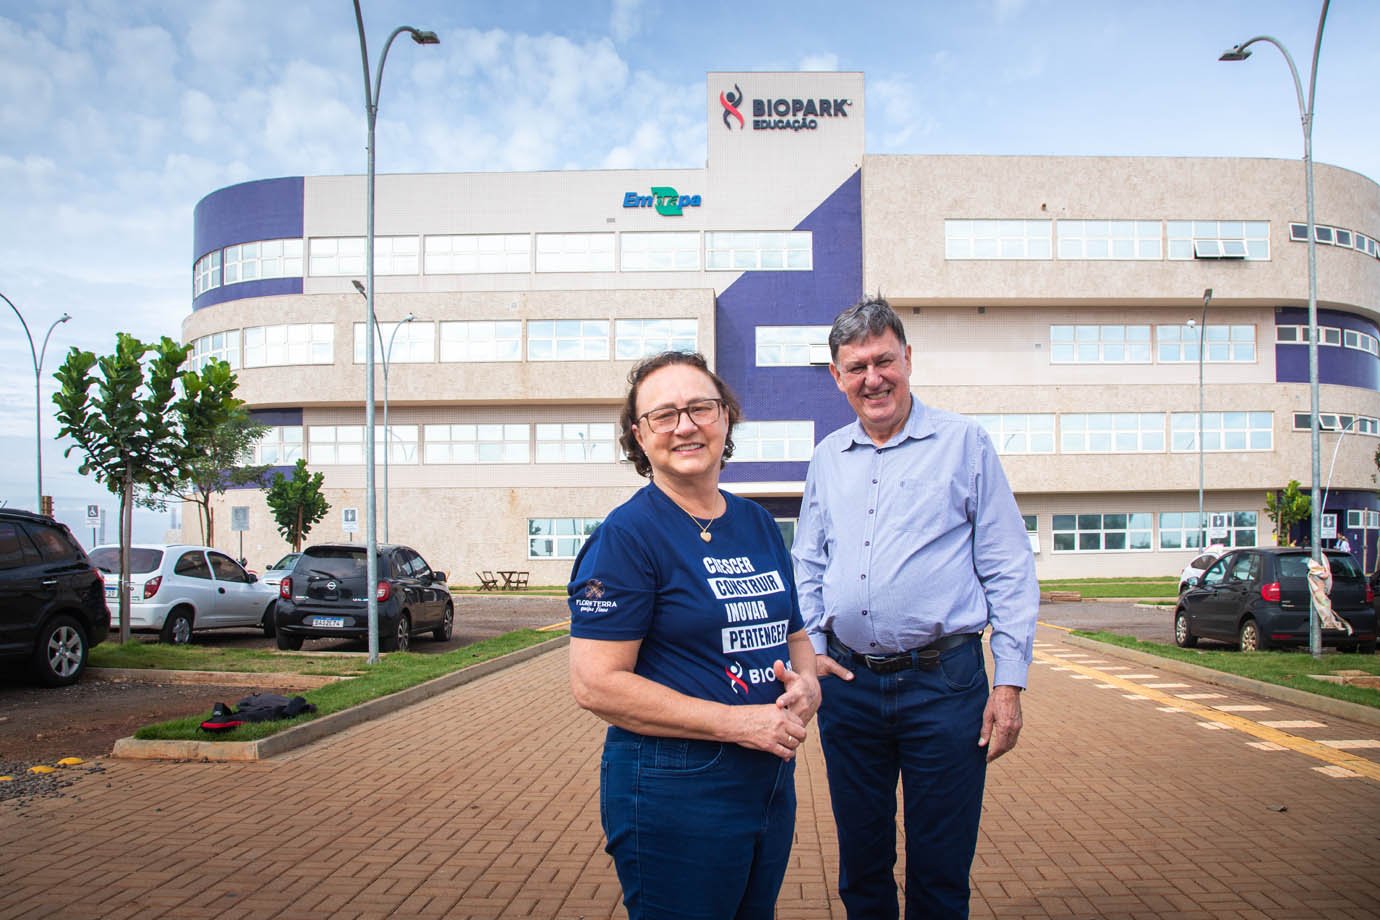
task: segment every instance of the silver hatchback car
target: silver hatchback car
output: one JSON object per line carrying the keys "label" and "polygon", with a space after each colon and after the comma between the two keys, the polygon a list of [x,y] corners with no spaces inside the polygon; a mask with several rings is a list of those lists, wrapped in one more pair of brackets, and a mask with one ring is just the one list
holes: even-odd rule
{"label": "silver hatchback car", "polygon": [[[190,643],[194,631],[233,627],[261,628],[266,636],[274,635],[274,610],[277,598],[276,588],[265,585],[226,554],[207,546],[143,544],[131,546],[131,631],[158,633],[162,642],[177,644]],[[119,628],[118,586],[120,562],[118,545],[97,546],[89,556],[103,576],[112,629]]]}

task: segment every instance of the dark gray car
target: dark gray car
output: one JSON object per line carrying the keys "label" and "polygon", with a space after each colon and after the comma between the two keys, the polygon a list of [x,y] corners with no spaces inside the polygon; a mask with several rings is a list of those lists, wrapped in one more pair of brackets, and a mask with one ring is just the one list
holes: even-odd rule
{"label": "dark gray car", "polygon": [[[278,648],[298,651],[306,638],[349,638],[368,642],[366,548],[360,543],[309,546],[281,582],[275,616]],[[412,636],[429,632],[437,641],[448,641],[453,633],[454,608],[444,572],[432,570],[416,550],[402,545],[386,545],[378,547],[378,617],[379,647],[384,651],[407,650]]]}
{"label": "dark gray car", "polygon": [[[1309,644],[1310,605],[1307,572],[1309,550],[1292,547],[1254,547],[1232,550],[1213,563],[1201,577],[1193,577],[1176,605],[1174,629],[1176,645],[1192,648],[1200,637],[1237,643],[1243,652]],[[1350,635],[1341,630],[1322,630],[1322,643],[1345,651],[1376,652],[1376,620],[1372,591],[1355,559],[1349,553],[1326,551],[1333,582],[1329,597],[1334,612],[1353,627]]]}

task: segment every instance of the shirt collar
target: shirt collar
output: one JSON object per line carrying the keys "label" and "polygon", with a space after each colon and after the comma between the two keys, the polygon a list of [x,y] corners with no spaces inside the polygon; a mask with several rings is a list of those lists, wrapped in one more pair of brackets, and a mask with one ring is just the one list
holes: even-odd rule
{"label": "shirt collar", "polygon": [[[888,442],[887,447],[897,446],[910,439],[920,440],[934,435],[936,430],[926,406],[912,394],[911,409],[899,435]],[[842,446],[841,450],[846,451],[856,446],[866,446],[879,450],[863,427],[860,420],[856,418],[848,428],[849,437]]]}

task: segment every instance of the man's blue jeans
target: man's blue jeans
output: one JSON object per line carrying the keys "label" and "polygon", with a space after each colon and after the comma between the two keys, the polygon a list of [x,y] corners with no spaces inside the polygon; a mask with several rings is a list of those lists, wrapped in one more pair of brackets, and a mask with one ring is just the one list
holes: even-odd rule
{"label": "man's blue jeans", "polygon": [[645,736],[610,726],[601,763],[601,821],[607,840],[606,850],[613,857],[630,920],[771,920],[793,840],[796,803],[793,762],[731,744]]}
{"label": "man's blue jeans", "polygon": [[969,873],[976,846],[985,776],[985,748],[977,747],[988,693],[981,641],[972,641],[943,653],[934,670],[908,669],[884,675],[841,661],[854,675],[852,682],[832,677],[821,680],[823,699],[818,718],[840,848],[840,894],[851,920],[893,920],[899,916],[894,872],[897,775],[903,783],[906,838],[906,919],[968,917]]}

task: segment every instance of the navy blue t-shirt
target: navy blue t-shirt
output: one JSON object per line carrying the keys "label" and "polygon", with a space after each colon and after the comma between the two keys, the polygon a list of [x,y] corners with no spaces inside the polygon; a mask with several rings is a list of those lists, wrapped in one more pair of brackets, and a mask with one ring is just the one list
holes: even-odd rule
{"label": "navy blue t-shirt", "polygon": [[789,554],[775,522],[762,506],[725,492],[727,511],[710,525],[711,542],[703,542],[698,525],[654,485],[649,484],[612,512],[590,536],[574,562],[569,590],[573,637],[603,640],[642,640],[635,673],[687,695],[728,704],[772,703],[783,690],[771,667],[777,658],[789,666],[787,635],[803,628]]}

